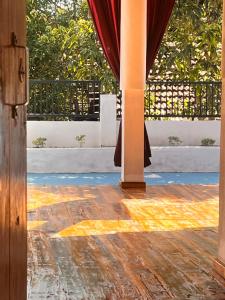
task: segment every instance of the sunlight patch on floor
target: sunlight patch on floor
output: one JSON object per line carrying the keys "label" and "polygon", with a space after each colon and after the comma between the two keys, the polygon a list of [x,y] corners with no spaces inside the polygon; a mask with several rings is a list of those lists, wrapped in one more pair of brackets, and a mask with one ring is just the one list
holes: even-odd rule
{"label": "sunlight patch on floor", "polygon": [[137,199],[130,200],[121,200],[128,209],[131,220],[85,220],[64,229],[54,236],[55,237],[84,236],[99,235],[134,232],[170,231],[189,229],[197,229],[211,227],[218,227],[218,201],[214,200],[210,200],[202,202],[177,202],[171,201],[155,202]]}
{"label": "sunlight patch on floor", "polygon": [[61,194],[48,192],[43,190],[31,189],[30,194],[31,192],[31,196],[29,197],[28,206],[28,211],[38,209],[45,206],[49,206],[66,202],[81,201],[83,200],[86,201],[92,200],[96,198],[93,194],[88,193],[84,194],[84,197],[80,197],[73,194],[65,193]]}
{"label": "sunlight patch on floor", "polygon": [[188,229],[199,229],[207,227],[214,227],[218,226],[218,222],[215,220],[207,220],[207,222],[203,222],[200,220],[86,220],[74,225],[69,227],[61,231],[53,236],[54,238],[59,237],[84,236],[105,235],[109,234],[124,233],[145,232],[168,231],[174,231]]}
{"label": "sunlight patch on floor", "polygon": [[181,202],[169,200],[161,200],[159,201],[155,200],[127,199],[122,200],[123,204],[127,207],[130,217],[135,220],[145,219],[155,219],[159,220],[166,219],[173,220],[186,219],[207,220],[218,219],[219,215],[219,206],[218,201],[214,200],[208,200],[201,202]]}

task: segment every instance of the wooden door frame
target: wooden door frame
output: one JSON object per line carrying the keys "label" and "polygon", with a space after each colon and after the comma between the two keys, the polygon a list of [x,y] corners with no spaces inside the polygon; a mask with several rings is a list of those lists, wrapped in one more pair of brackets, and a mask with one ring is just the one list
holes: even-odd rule
{"label": "wooden door frame", "polygon": [[221,112],[221,128],[220,151],[220,174],[219,195],[219,236],[218,255],[218,259],[215,260],[214,265],[215,270],[221,277],[225,279],[225,0],[223,0],[223,12],[222,35],[222,60],[221,64],[222,86]]}
{"label": "wooden door frame", "polygon": [[26,189],[26,107],[22,105],[17,107],[15,104],[25,102],[27,95],[18,93],[19,88],[24,88],[23,80],[20,76],[18,67],[20,63],[20,54],[26,46],[26,25],[25,0],[0,0],[0,101],[0,140],[1,144],[0,155],[0,243],[1,247],[0,256],[0,298],[6,300],[25,300],[27,296],[27,216],[26,203],[27,202]]}
{"label": "wooden door frame", "polygon": [[[26,204],[27,200],[26,191],[26,110],[25,106],[19,106],[15,111],[15,107],[4,104],[5,100],[3,94],[4,85],[2,82],[2,75],[6,70],[2,70],[2,62],[0,68],[0,138],[1,144],[0,157],[0,244],[5,246],[1,248],[0,255],[0,283],[1,299],[8,300],[25,300],[27,296],[27,233]],[[2,48],[11,46],[13,42],[13,32],[16,39],[16,44],[22,47],[26,47],[26,27],[25,0],[0,0],[0,54],[2,54]],[[221,146],[220,209],[219,244],[219,252],[218,259],[215,263],[215,268],[218,273],[225,278],[225,191],[225,87],[225,0],[223,0],[223,46],[222,69],[222,77],[223,89],[222,93],[221,134]],[[19,76],[15,71],[15,77]]]}

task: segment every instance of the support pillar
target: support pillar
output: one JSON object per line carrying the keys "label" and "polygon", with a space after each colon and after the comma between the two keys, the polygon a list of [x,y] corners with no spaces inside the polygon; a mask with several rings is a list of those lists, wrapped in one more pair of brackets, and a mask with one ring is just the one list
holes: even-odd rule
{"label": "support pillar", "polygon": [[225,279],[225,0],[223,0],[223,17],[222,40],[222,98],[221,103],[222,101],[221,114],[221,131],[220,154],[220,176],[219,197],[219,244],[218,259],[215,261],[214,266],[217,273]]}
{"label": "support pillar", "polygon": [[101,147],[115,147],[116,143],[117,120],[116,109],[117,101],[116,96],[117,95],[101,95],[100,100],[100,143]]}
{"label": "support pillar", "polygon": [[121,184],[122,188],[145,188],[144,175],[144,95],[146,75],[146,60],[147,38],[147,0],[121,0],[121,54],[120,87],[122,91],[123,112],[122,119],[122,173]]}

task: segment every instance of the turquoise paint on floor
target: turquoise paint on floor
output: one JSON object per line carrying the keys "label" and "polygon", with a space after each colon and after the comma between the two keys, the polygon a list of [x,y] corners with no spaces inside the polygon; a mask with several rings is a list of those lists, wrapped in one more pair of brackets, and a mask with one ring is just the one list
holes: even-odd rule
{"label": "turquoise paint on floor", "polygon": [[[76,185],[80,186],[85,185],[117,185],[120,180],[120,173],[93,173],[71,174],[40,174],[28,173],[28,184],[41,185],[46,185],[67,186]],[[219,183],[219,173],[145,173],[145,180],[147,184],[152,185],[158,185],[181,184],[197,184],[210,185]]]}

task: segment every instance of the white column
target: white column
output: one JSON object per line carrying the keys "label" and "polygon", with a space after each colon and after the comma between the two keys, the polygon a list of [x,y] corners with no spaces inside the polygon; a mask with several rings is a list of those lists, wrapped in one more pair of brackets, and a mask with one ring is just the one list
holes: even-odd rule
{"label": "white column", "polygon": [[116,95],[101,95],[100,102],[100,143],[102,147],[114,147],[116,144],[117,117],[116,112],[116,106],[117,102]]}
{"label": "white column", "polygon": [[220,177],[219,198],[219,243],[218,260],[215,261],[215,269],[221,276],[225,278],[225,0],[223,0],[223,19],[222,42],[222,92],[221,123],[221,128],[220,159]]}
{"label": "white column", "polygon": [[122,145],[122,187],[145,187],[144,180],[144,96],[146,69],[147,28],[147,0],[121,0],[121,68],[120,72],[121,76],[120,87],[122,91],[123,102]]}

